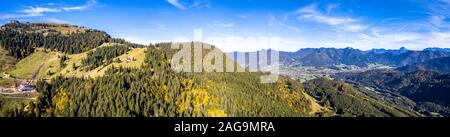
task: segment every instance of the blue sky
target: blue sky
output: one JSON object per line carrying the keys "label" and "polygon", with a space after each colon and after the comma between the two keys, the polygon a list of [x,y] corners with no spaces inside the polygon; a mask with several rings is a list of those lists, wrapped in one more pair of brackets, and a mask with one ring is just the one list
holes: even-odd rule
{"label": "blue sky", "polygon": [[383,48],[394,49],[405,47],[412,49],[422,49],[428,47],[443,47],[450,48],[450,0],[317,0],[164,0],[129,0],[125,1],[113,0],[44,0],[40,1],[18,0],[1,0],[0,11],[0,23],[4,24],[11,20],[38,22],[68,23],[103,30],[115,37],[124,38],[133,42],[146,44],[163,41],[188,41],[193,39],[194,29],[201,29],[203,41],[211,43],[226,51],[247,51],[270,48],[287,51],[295,51],[301,48],[312,47],[351,47],[361,49]]}

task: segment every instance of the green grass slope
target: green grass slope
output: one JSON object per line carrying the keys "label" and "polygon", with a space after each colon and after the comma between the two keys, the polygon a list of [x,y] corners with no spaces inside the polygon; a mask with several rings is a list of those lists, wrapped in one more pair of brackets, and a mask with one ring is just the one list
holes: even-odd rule
{"label": "green grass slope", "polygon": [[15,68],[10,71],[11,76],[14,77],[22,79],[32,79],[34,75],[35,79],[50,78],[53,73],[61,71],[60,70],[59,61],[62,54],[58,52],[45,51],[45,50],[41,49],[37,50],[32,54],[24,59],[20,60],[16,65]]}

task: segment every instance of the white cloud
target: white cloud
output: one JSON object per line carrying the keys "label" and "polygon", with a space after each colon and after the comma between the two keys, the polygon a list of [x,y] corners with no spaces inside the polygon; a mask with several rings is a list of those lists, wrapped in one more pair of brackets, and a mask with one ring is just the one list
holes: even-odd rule
{"label": "white cloud", "polygon": [[141,28],[139,27],[135,29],[125,29],[127,30],[131,30],[137,32],[151,32],[160,31],[158,32],[165,31],[167,29],[165,25],[161,24],[155,24],[151,25],[151,27],[147,29]]}
{"label": "white cloud", "polygon": [[61,12],[61,10],[56,8],[38,7],[27,7],[29,8],[20,11],[20,13],[16,14],[11,14],[1,15],[0,18],[1,19],[21,18],[32,17],[44,16],[44,13],[55,12]]}
{"label": "white cloud", "polygon": [[21,11],[22,13],[26,13],[24,14],[29,16],[27,17],[42,16],[43,16],[43,13],[48,12],[61,12],[61,10],[56,8],[52,8],[40,7],[28,7],[30,8]]}
{"label": "white cloud", "polygon": [[97,3],[97,1],[95,0],[92,0],[88,1],[83,5],[71,7],[63,7],[62,9],[66,11],[79,10],[84,10],[92,7],[96,5]]}
{"label": "white cloud", "polygon": [[283,24],[279,24],[285,26],[290,29],[296,31],[300,30],[299,29],[299,28],[292,26]]}
{"label": "white cloud", "polygon": [[181,4],[179,0],[167,0],[167,2],[168,2],[174,6],[178,8],[183,10],[187,8],[182,4]]}
{"label": "white cloud", "polygon": [[337,26],[338,29],[339,27],[339,29],[348,31],[353,32],[357,32],[362,31],[367,29],[367,27],[362,25],[356,24],[348,24],[350,25]]}
{"label": "white cloud", "polygon": [[189,8],[209,8],[213,5],[212,4],[209,0],[197,0],[193,2],[194,3],[190,5]]}
{"label": "white cloud", "polygon": [[[434,4],[429,13],[430,17],[427,19],[419,21],[404,22],[399,18],[390,18],[381,21],[381,24],[364,24],[365,22],[359,19],[347,16],[335,16],[337,15],[332,13],[338,9],[339,5],[333,4],[329,4],[322,8],[317,4],[313,4],[300,8],[294,13],[290,13],[289,16],[296,16],[296,19],[302,22],[307,21],[324,24],[330,26],[337,33],[335,38],[331,37],[326,39],[304,40],[298,43],[299,48],[308,47],[335,47],[339,48],[346,47],[351,47],[366,50],[376,48],[397,49],[401,47],[405,47],[418,50],[429,47],[435,47],[450,48],[450,24],[448,20],[450,17],[446,9],[450,9],[450,0],[440,0],[440,5]],[[269,19],[269,25],[278,25],[278,20],[272,16]],[[292,41],[296,41],[295,39],[291,40]]]}
{"label": "white cloud", "polygon": [[231,22],[227,23],[219,22],[215,22],[211,24],[207,24],[207,26],[211,27],[224,28],[230,28],[234,26],[234,23]]}
{"label": "white cloud", "polygon": [[[362,31],[368,29],[365,26],[358,24],[359,20],[353,18],[347,17],[336,17],[323,14],[317,9],[318,4],[312,4],[310,5],[302,8],[298,10],[297,10],[296,14],[301,14],[296,18],[300,21],[304,21],[304,20],[317,22],[326,24],[332,26],[333,26],[339,29],[347,31],[356,32]],[[327,11],[328,13],[332,11],[334,9],[338,7],[339,6],[334,5],[330,6],[329,4],[327,7]]]}
{"label": "white cloud", "polygon": [[26,14],[4,14],[6,15],[2,15],[1,14],[0,19],[4,20],[3,19],[21,18],[32,17],[36,17],[36,15]]}
{"label": "white cloud", "polygon": [[450,9],[450,0],[433,0],[435,1],[429,0],[431,1],[426,1],[426,3],[422,5],[428,6],[427,7],[428,9],[431,14],[435,15],[439,15],[450,16],[450,12],[448,12]]}
{"label": "white cloud", "polygon": [[[97,1],[95,0],[89,0],[91,1],[87,1],[86,4],[80,6],[68,7],[64,7],[60,8],[56,7],[44,7],[34,6],[30,6],[25,9],[21,10],[17,13],[13,14],[8,14],[2,15],[1,14],[0,19],[4,19],[23,18],[32,17],[45,16],[45,13],[54,13],[66,11],[79,10],[84,10],[89,8],[92,7],[97,4]],[[48,3],[50,4],[45,4],[49,6],[53,6],[56,4],[52,3]]]}
{"label": "white cloud", "polygon": [[334,17],[325,15],[319,12],[316,4],[312,4],[312,5],[307,6],[298,10],[297,13],[302,14],[296,19],[302,20],[302,19],[314,21],[324,23],[331,25],[339,25],[348,23],[352,23],[357,21],[356,19],[350,18]]}
{"label": "white cloud", "polygon": [[147,38],[140,37],[128,36],[124,36],[120,37],[126,40],[129,41],[130,41],[134,43],[146,45],[150,43],[152,43],[152,41]]}
{"label": "white cloud", "polygon": [[431,19],[429,19],[431,24],[439,28],[450,28],[450,23],[449,23],[445,21],[447,18],[447,17],[440,15],[434,15],[429,18]]}
{"label": "white cloud", "polygon": [[429,37],[429,41],[430,45],[438,47],[445,47],[450,48],[450,32],[433,32]]}
{"label": "white cloud", "polygon": [[415,33],[409,32],[405,32],[401,33],[397,33],[385,34],[381,35],[381,37],[377,38],[385,42],[392,43],[410,42],[413,42],[422,38],[422,34]]}
{"label": "white cloud", "polygon": [[70,22],[62,20],[54,18],[50,18],[46,19],[47,22],[56,23],[63,24],[67,24]]}
{"label": "white cloud", "polygon": [[249,15],[247,14],[240,14],[238,15],[235,16],[237,17],[245,19],[248,18]]}
{"label": "white cloud", "polygon": [[356,22],[357,20],[350,18],[341,18],[325,16],[321,14],[308,14],[297,17],[300,20],[305,19],[314,21],[324,23],[331,25],[340,25],[350,23]]}
{"label": "white cloud", "polygon": [[[444,14],[432,14],[428,20],[405,22],[400,18],[391,18],[382,20],[380,24],[372,23],[369,24],[363,20],[347,16],[336,16],[333,14],[340,6],[332,5],[328,5],[320,10],[316,4],[314,4],[301,8],[294,13],[285,14],[287,16],[294,16],[301,21],[312,21],[330,26],[337,31],[336,38],[324,39],[307,39],[292,37],[287,37],[281,38],[279,46],[272,46],[258,45],[254,40],[239,36],[233,36],[211,39],[207,42],[214,44],[227,51],[232,51],[236,50],[243,51],[253,51],[265,48],[271,48],[279,50],[291,51],[295,51],[301,48],[316,47],[331,47],[340,48],[351,47],[364,50],[376,48],[397,49],[401,47],[405,47],[409,49],[418,50],[429,47],[433,47],[450,48],[450,30],[441,27],[450,28],[450,23],[446,20],[450,18]],[[280,20],[275,16],[269,13],[268,20],[268,25],[277,28],[289,29],[289,25],[285,24],[286,20]],[[295,31],[295,27],[290,29]]]}
{"label": "white cloud", "polygon": [[357,35],[351,39],[352,41],[351,46],[355,48],[364,49],[378,48],[397,49],[401,47],[406,47],[409,49],[420,50],[424,48],[433,47],[450,48],[450,32],[432,32],[428,33],[412,32],[404,31],[406,32],[393,32],[388,29],[381,29],[377,28],[375,29],[371,29],[371,33],[361,33]]}
{"label": "white cloud", "polygon": [[185,10],[189,8],[210,8],[212,6],[212,2],[209,0],[194,0],[187,2],[186,1],[182,2],[181,0],[166,0],[168,3],[174,6],[179,9],[184,10]]}
{"label": "white cloud", "polygon": [[287,29],[297,31],[299,30],[299,28],[294,26],[288,25],[277,19],[274,15],[270,14],[269,13],[268,18],[269,22],[268,23],[269,26],[279,28]]}
{"label": "white cloud", "polygon": [[222,50],[226,52],[231,52],[236,51],[247,52],[254,51],[262,49],[280,49],[281,41],[279,37],[249,37],[237,36],[229,35],[231,36],[219,37],[209,37],[205,38],[205,42],[214,44],[216,46]]}

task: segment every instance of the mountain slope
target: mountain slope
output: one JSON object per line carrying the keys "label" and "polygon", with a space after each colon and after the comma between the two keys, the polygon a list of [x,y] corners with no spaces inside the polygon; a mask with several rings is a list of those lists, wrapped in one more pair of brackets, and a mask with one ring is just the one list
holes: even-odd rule
{"label": "mountain slope", "polygon": [[435,71],[441,73],[450,73],[450,57],[445,57],[443,58],[439,58],[428,60],[427,61],[413,64],[404,66],[399,68],[396,69],[403,72],[411,72],[420,70],[424,70]]}
{"label": "mountain slope", "polygon": [[394,107],[391,105],[371,98],[365,95],[357,89],[343,82],[337,82],[330,80],[326,78],[321,78],[313,80],[304,83],[305,87],[305,91],[310,94],[318,100],[322,104],[333,109],[337,116],[350,117],[399,117],[414,116],[418,116],[416,113],[398,108]]}
{"label": "mountain slope", "polygon": [[26,58],[23,59],[18,62],[12,70],[8,72],[12,77],[23,79],[39,79],[44,78],[48,75],[52,73],[60,71],[59,69],[60,67],[58,63],[59,59],[59,56],[63,55],[63,54],[56,52],[54,52],[46,51],[42,49],[38,49],[38,50],[31,54]]}
{"label": "mountain slope", "polygon": [[[374,99],[345,84],[332,81],[313,81],[307,84],[301,84],[297,81],[282,76],[274,83],[265,84],[261,83],[260,76],[268,74],[263,72],[214,73],[204,72],[199,73],[185,72],[177,72],[173,70],[172,57],[179,51],[171,48],[172,43],[160,43],[143,47],[119,39],[111,38],[104,32],[95,30],[60,29],[54,30],[56,26],[65,26],[56,24],[13,23],[2,26],[2,33],[7,35],[1,35],[3,42],[2,46],[19,61],[11,71],[12,76],[26,80],[35,79],[40,81],[35,82],[39,95],[36,101],[27,101],[3,111],[3,116],[58,117],[184,117],[223,116],[246,117],[250,116],[265,117],[282,117],[287,116],[298,117],[321,116],[416,116],[415,114]],[[303,57],[313,59],[319,59],[321,54],[330,55],[328,59],[344,57],[340,60],[345,62],[345,58],[354,58],[360,55],[358,50],[340,51],[336,52],[331,49],[324,49],[317,55],[315,49],[310,49],[311,54]],[[225,54],[211,45],[212,49],[203,49],[203,57],[209,56],[210,52],[216,56]],[[240,66],[229,58],[224,56],[223,61],[234,63],[238,69],[247,66]],[[203,46],[209,44],[203,43],[194,46]],[[365,60],[352,60],[358,62]],[[345,86],[344,90],[339,85]]]}
{"label": "mountain slope", "polygon": [[450,74],[445,74],[447,75],[440,75],[427,80],[425,80],[422,82],[416,82],[407,87],[400,89],[400,92],[404,95],[412,99],[413,100],[420,102],[431,102],[444,105],[445,106],[450,106]]}
{"label": "mountain slope", "polygon": [[[93,70],[81,70],[82,60],[98,54],[109,54],[108,51],[91,54],[84,53],[67,55],[68,59],[64,61],[65,67],[59,66],[60,71],[52,75],[53,79],[49,82],[41,81],[37,83],[38,90],[41,94],[37,102],[30,102],[24,106],[28,108],[24,111],[21,107],[4,112],[6,116],[66,116],[97,117],[112,116],[133,117],[144,116],[148,117],[177,116],[189,117],[206,116],[313,116],[320,110],[312,110],[313,100],[307,98],[303,90],[298,82],[282,77],[275,84],[260,84],[260,76],[265,73],[252,73],[248,72],[236,73],[175,73],[171,68],[171,58],[177,51],[170,48],[171,43],[161,43],[144,49],[140,48],[134,48],[120,56],[114,58],[112,63],[102,62],[100,66]],[[137,58],[136,61],[142,60],[142,64],[134,64],[131,58],[132,64],[126,64],[124,60],[115,62],[126,57]],[[45,52],[39,50],[22,60],[33,60],[34,56]],[[101,46],[91,50],[112,50]],[[92,78],[90,73],[103,73]],[[50,64],[57,64],[58,61]],[[206,54],[210,50],[205,50]]]}
{"label": "mountain slope", "polygon": [[[440,113],[445,116],[449,115],[450,110],[446,107],[450,105],[449,99],[450,93],[450,87],[449,74],[445,74],[443,75],[436,72],[430,71],[417,71],[408,73],[404,73],[396,71],[388,70],[375,70],[359,73],[345,73],[337,74],[336,77],[337,79],[341,79],[352,82],[375,88],[379,92],[391,93],[397,95],[406,97],[416,102],[417,103],[416,110],[424,113],[433,112]],[[434,109],[439,108],[441,109]]]}
{"label": "mountain slope", "polygon": [[35,48],[41,48],[50,49],[70,54],[79,53],[95,48],[111,39],[109,35],[104,32],[96,30],[77,27],[78,26],[59,24],[33,23],[26,23],[14,22],[1,26],[0,33],[0,37],[3,37],[0,40],[0,46],[8,50],[9,54],[18,59],[21,59],[26,57],[34,52]]}
{"label": "mountain slope", "polygon": [[[259,74],[246,73],[207,73],[203,74],[191,73],[175,73],[170,68],[170,59],[175,51],[170,50],[169,46],[162,44],[147,48],[146,53],[145,62],[140,69],[112,68],[107,71],[105,76],[94,79],[89,79],[57,78],[50,83],[55,89],[45,90],[42,92],[57,92],[41,99],[52,100],[49,102],[58,102],[58,96],[68,96],[68,100],[62,102],[74,102],[75,105],[90,97],[86,96],[80,96],[80,93],[97,95],[92,103],[87,102],[92,108],[71,108],[71,105],[63,108],[70,108],[67,112],[62,109],[58,110],[58,105],[54,106],[41,101],[40,104],[44,104],[55,111],[47,115],[68,116],[74,115],[77,116],[309,116],[310,106],[309,102],[303,95],[301,89],[285,88],[286,83],[281,79],[278,83],[272,84],[263,84],[259,83]],[[98,86],[87,88],[78,89],[76,85],[85,85],[90,83]],[[127,99],[121,104],[117,100],[117,96],[125,96]],[[107,105],[114,102],[119,104],[115,106]],[[70,111],[77,112],[71,115]],[[101,109],[106,106],[109,109]],[[141,97],[146,95],[146,99]],[[101,101],[94,105],[96,101]],[[140,103],[134,103],[134,100]],[[57,89],[64,89],[59,91]]]}

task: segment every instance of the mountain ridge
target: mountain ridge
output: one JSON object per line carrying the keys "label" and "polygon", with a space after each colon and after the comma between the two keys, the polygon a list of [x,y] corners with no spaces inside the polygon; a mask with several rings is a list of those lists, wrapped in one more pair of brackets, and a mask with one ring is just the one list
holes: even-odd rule
{"label": "mountain ridge", "polygon": [[[309,66],[321,68],[325,67],[326,68],[332,67],[343,64],[346,65],[354,65],[360,67],[366,67],[371,64],[380,64],[388,66],[396,67],[400,67],[437,58],[450,57],[450,51],[443,48],[427,48],[423,50],[410,50],[403,47],[399,49],[377,49],[365,50],[355,49],[350,47],[344,48],[323,48],[303,48],[298,50],[294,52],[278,51],[280,56],[280,63],[286,66],[290,67]],[[234,52],[228,52],[228,54],[237,53],[245,53],[245,54],[257,52],[259,51],[249,52],[240,52],[236,51]]]}
{"label": "mountain ridge", "polygon": [[[50,117],[107,117],[111,116],[130,117],[201,117],[205,116],[214,117],[233,116],[237,117],[260,116],[280,117],[289,116],[294,117],[333,116],[421,116],[407,109],[399,108],[361,93],[361,90],[344,83],[325,79],[318,79],[313,82],[325,84],[303,84],[297,81],[281,75],[275,83],[261,84],[259,76],[267,74],[265,72],[219,73],[175,73],[171,68],[171,59],[177,50],[170,48],[172,42],[152,44],[147,46],[133,44],[120,39],[112,38],[106,38],[100,33],[96,34],[100,39],[92,39],[88,36],[73,37],[69,35],[81,35],[72,33],[67,36],[58,32],[47,35],[59,37],[59,39],[49,39],[42,34],[46,31],[40,31],[28,33],[26,29],[21,32],[6,29],[0,31],[4,34],[20,34],[18,38],[7,35],[0,35],[3,38],[7,38],[1,44],[19,61],[14,70],[9,72],[17,72],[7,78],[17,80],[21,78],[25,81],[31,79],[32,84],[35,84],[39,95],[34,95],[35,101],[22,100],[4,108],[0,108],[0,114],[4,116]],[[343,54],[358,53],[358,50],[342,51],[335,51],[328,49],[323,49],[320,53],[325,55],[329,53]],[[70,48],[86,38],[92,42],[85,44],[85,48],[74,50]],[[317,100],[323,101],[322,93],[331,97],[344,98],[350,100],[329,100],[328,104]],[[344,109],[349,105],[348,101],[360,103],[349,109]],[[321,91],[317,87],[323,86],[331,91]],[[353,98],[354,94],[371,102]],[[27,39],[30,35],[38,37],[38,39]],[[213,46],[208,50],[202,50],[206,53],[217,47]],[[30,49],[27,53],[22,54],[23,49]],[[39,67],[29,67],[29,64],[34,64]],[[20,77],[15,77],[23,73],[27,74]],[[230,60],[226,56],[223,61]],[[29,45],[22,43],[34,43]],[[309,96],[314,93],[314,97]],[[20,23],[17,27],[21,28]],[[345,105],[336,105],[342,103]],[[51,44],[47,44],[50,40]],[[220,52],[216,54],[224,54]]]}

